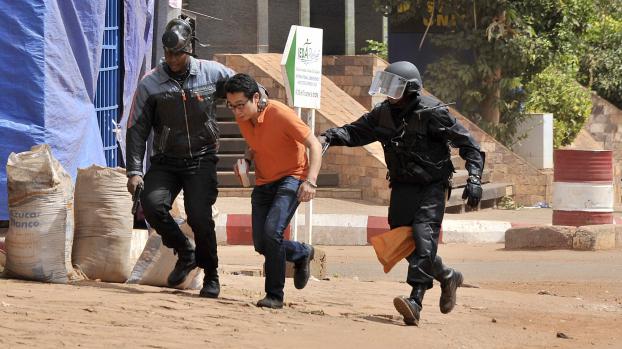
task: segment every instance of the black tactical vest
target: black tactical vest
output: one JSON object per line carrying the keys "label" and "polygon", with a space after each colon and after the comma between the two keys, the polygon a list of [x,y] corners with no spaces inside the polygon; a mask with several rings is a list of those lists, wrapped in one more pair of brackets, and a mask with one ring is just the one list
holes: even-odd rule
{"label": "black tactical vest", "polygon": [[395,120],[391,112],[389,103],[385,102],[380,107],[379,128],[384,129],[382,133],[392,136],[381,139],[388,171],[387,177],[392,182],[399,182],[425,184],[440,181],[449,181],[453,175],[454,169],[451,159],[450,149],[447,140],[442,136],[440,124],[434,120],[437,110],[433,110],[417,113],[418,110],[435,106],[428,98],[423,97],[421,102],[401,120]]}

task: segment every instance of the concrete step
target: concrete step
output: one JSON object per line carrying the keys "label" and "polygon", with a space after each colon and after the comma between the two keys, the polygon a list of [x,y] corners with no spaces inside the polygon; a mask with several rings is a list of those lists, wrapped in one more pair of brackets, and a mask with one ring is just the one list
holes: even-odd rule
{"label": "concrete step", "polygon": [[[237,160],[244,157],[244,153],[219,154],[218,153],[219,161],[217,165],[217,170],[220,171],[232,171],[234,165]],[[251,165],[251,170],[254,170],[254,162],[252,162]]]}
{"label": "concrete step", "polygon": [[465,200],[462,200],[463,188],[453,188],[451,195],[446,204],[446,212],[451,213],[460,213],[468,211],[472,211],[480,209],[496,207],[498,200],[506,196],[514,196],[514,186],[509,183],[487,183],[482,185],[483,192],[481,201],[478,208],[471,208],[466,206]]}
{"label": "concrete step", "polygon": [[451,158],[451,160],[455,169],[458,170],[464,170],[465,168],[465,160],[464,160],[458,155],[452,155]]}
{"label": "concrete step", "polygon": [[219,103],[216,107],[216,117],[217,121],[235,121],[235,118],[232,111],[227,108],[226,107],[224,101],[223,103]]}
{"label": "concrete step", "polygon": [[225,137],[220,139],[220,143],[219,154],[243,154],[246,148],[246,141],[242,138],[233,138]]}
{"label": "concrete step", "polygon": [[[362,197],[360,189],[354,188],[345,188],[325,187],[321,187],[316,190],[316,197],[321,198],[349,199],[360,200]],[[250,197],[253,189],[252,187],[248,188],[219,188],[219,197]]]}
{"label": "concrete step", "polygon": [[[231,188],[242,187],[238,178],[233,171],[218,171],[217,175],[218,175],[219,188],[224,188],[228,187]],[[318,177],[317,184],[320,187],[339,187],[339,177],[337,173],[320,173]],[[255,175],[254,171],[249,173],[249,178],[252,185],[254,185],[255,179]]]}
{"label": "concrete step", "polygon": [[234,121],[218,121],[218,125],[220,130],[220,135],[221,137],[230,138],[242,138],[239,128],[236,122]]}

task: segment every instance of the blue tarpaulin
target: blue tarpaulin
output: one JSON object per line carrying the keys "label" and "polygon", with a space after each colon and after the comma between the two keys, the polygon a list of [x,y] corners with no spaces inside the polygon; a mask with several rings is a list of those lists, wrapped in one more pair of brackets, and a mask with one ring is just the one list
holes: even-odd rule
{"label": "blue tarpaulin", "polygon": [[93,102],[95,93],[103,38],[106,0],[24,0],[16,1],[0,0],[0,63],[0,147],[0,220],[8,220],[6,164],[9,153],[26,151],[36,144],[46,143],[50,145],[54,155],[74,178],[78,167],[86,167],[92,164],[105,165],[104,153]]}
{"label": "blue tarpaulin", "polygon": [[154,0],[124,0],[124,7],[125,11],[124,20],[124,69],[123,114],[120,124],[121,131],[118,139],[123,156],[125,161],[125,139],[127,122],[131,108],[134,93],[140,80],[145,73],[150,70],[151,64],[152,39],[153,29]]}

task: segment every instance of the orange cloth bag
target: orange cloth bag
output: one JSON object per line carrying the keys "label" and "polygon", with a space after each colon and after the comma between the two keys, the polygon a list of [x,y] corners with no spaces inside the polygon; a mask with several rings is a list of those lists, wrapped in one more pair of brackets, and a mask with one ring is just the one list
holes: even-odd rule
{"label": "orange cloth bag", "polygon": [[370,241],[374,248],[378,259],[383,266],[385,274],[387,273],[400,261],[412,253],[415,249],[415,243],[412,234],[412,227],[408,226],[403,226],[391,230],[379,235],[370,238]]}

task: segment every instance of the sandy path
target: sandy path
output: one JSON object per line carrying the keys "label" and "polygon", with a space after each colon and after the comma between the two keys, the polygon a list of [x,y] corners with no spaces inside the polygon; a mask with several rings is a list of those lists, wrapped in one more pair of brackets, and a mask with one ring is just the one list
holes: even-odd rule
{"label": "sandy path", "polygon": [[[217,300],[200,299],[195,291],[176,291],[156,287],[90,282],[82,282],[75,285],[55,285],[5,279],[0,279],[0,347],[49,348],[74,347],[97,348],[123,347],[170,348],[211,347],[226,348],[390,348],[423,346],[432,348],[622,348],[622,279],[618,277],[597,282],[586,277],[580,272],[568,280],[528,281],[531,273],[536,280],[543,276],[529,266],[545,259],[531,253],[504,253],[493,246],[465,246],[443,247],[446,260],[456,264],[477,262],[503,266],[511,262],[525,265],[524,280],[508,281],[503,277],[503,267],[497,270],[499,276],[473,274],[471,279],[482,288],[460,288],[458,304],[451,314],[443,316],[438,309],[439,288],[435,287],[426,294],[421,327],[405,327],[392,306],[392,297],[410,292],[406,283],[392,280],[368,281],[344,273],[329,280],[313,281],[303,291],[295,290],[290,279],[286,286],[286,307],[283,311],[263,310],[252,305],[262,294],[264,278],[229,274],[222,275],[222,298]],[[622,250],[602,254],[548,253],[552,261],[574,263],[585,261],[587,268],[601,260],[615,270],[622,264]],[[337,266],[343,260],[372,262],[364,249],[325,248]],[[243,269],[243,255],[256,262],[248,247],[228,247],[220,249],[223,262],[237,260],[239,265],[227,264],[223,270]],[[558,331],[566,334],[570,339],[556,338]],[[537,294],[544,289],[549,294]]]}

